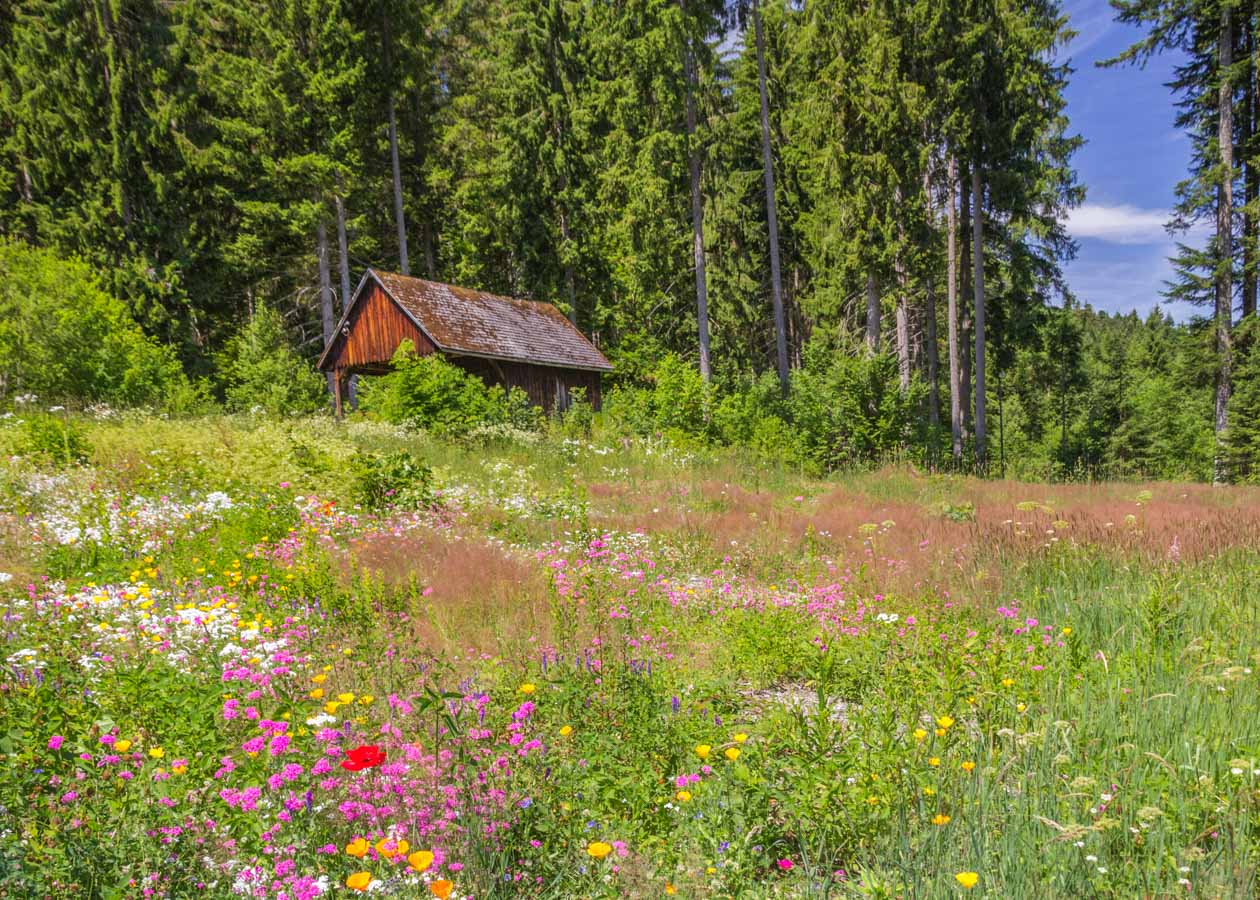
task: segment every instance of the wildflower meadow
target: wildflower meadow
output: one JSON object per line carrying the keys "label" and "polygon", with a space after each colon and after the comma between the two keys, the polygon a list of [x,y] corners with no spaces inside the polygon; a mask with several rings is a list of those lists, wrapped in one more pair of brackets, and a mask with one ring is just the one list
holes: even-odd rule
{"label": "wildflower meadow", "polygon": [[213,416],[183,421],[119,414],[65,419],[59,439],[32,447],[16,420],[0,423],[0,589],[5,597],[0,675],[0,896],[121,898],[382,896],[456,898],[773,897],[1254,897],[1260,863],[1260,489],[1166,483],[1047,486],[931,475],[906,467],[817,479],[728,450],[692,452],[642,438],[485,434],[454,443],[375,423]]}

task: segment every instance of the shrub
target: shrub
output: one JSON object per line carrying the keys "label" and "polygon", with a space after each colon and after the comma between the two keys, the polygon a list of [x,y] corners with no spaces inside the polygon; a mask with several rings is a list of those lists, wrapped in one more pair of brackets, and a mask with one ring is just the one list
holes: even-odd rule
{"label": "shrub", "polygon": [[33,248],[17,242],[0,240],[0,382],[6,395],[35,394],[40,401],[84,405],[103,403],[119,406],[158,405],[166,408],[189,400],[191,389],[173,352],[144,335],[122,302],[102,291],[95,274],[83,261],[61,259],[49,250]]}
{"label": "shrub", "polygon": [[52,463],[65,465],[86,460],[91,448],[82,424],[77,420],[46,414],[35,414],[24,419],[22,425],[22,435],[18,446],[19,454],[35,456]]}
{"label": "shrub", "polygon": [[706,441],[714,436],[709,416],[712,398],[711,390],[695,368],[673,354],[664,357],[650,373],[647,384],[635,386],[620,385],[611,390],[604,406],[606,419],[622,430],[643,435],[663,433],[676,437],[698,438]]}
{"label": "shrub", "polygon": [[259,306],[252,317],[227,343],[219,358],[224,397],[229,408],[238,411],[262,410],[273,415],[312,413],[327,406],[326,379],[292,349],[289,343],[280,314],[266,306]]}
{"label": "shrub", "polygon": [[361,395],[361,404],[390,422],[426,429],[443,435],[462,436],[484,425],[508,425],[521,430],[537,429],[541,424],[542,412],[530,404],[524,392],[517,388],[507,391],[499,386],[488,386],[479,378],[435,355],[417,356],[410,341],[404,341],[393,357],[391,373],[374,381]]}
{"label": "shrub", "polygon": [[390,506],[402,508],[417,508],[432,504],[432,473],[429,467],[404,450],[384,454],[361,452],[352,458],[350,466],[353,480],[352,494],[355,502],[367,509],[378,510]]}
{"label": "shrub", "polygon": [[805,366],[793,373],[789,405],[792,422],[799,431],[802,450],[806,458],[822,469],[829,470],[877,461],[904,450],[914,436],[917,409],[922,399],[923,387],[916,380],[909,391],[900,390],[896,360],[888,355],[850,355],[832,351],[819,343],[806,347]]}

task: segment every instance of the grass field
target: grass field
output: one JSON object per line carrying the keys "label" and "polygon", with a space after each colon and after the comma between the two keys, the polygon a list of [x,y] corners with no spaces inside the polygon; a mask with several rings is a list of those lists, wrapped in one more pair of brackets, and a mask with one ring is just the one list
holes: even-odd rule
{"label": "grass field", "polygon": [[1260,863],[1260,490],[1176,484],[1037,485],[937,476],[902,468],[816,480],[753,458],[685,452],[663,444],[552,436],[455,446],[370,423],[113,418],[76,424],[75,445],[34,447],[18,422],[0,425],[0,569],[6,603],[0,666],[0,897],[309,897],[363,892],[402,897],[1255,897]]}

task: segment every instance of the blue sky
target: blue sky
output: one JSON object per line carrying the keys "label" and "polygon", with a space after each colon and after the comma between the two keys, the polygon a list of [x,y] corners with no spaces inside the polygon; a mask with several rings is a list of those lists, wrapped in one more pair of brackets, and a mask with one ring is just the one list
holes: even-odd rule
{"label": "blue sky", "polygon": [[1116,55],[1141,35],[1137,29],[1116,23],[1107,0],[1066,0],[1065,11],[1078,35],[1063,53],[1075,69],[1067,91],[1067,110],[1073,130],[1087,141],[1073,160],[1080,180],[1087,190],[1085,205],[1071,213],[1067,229],[1080,242],[1077,258],[1065,265],[1066,279],[1079,301],[1110,312],[1148,311],[1157,303],[1181,321],[1195,312],[1191,306],[1168,304],[1160,295],[1162,283],[1172,275],[1168,259],[1176,244],[1163,228],[1174,200],[1174,187],[1186,174],[1190,151],[1189,140],[1174,127],[1173,97],[1166,85],[1178,60],[1169,54],[1152,58],[1145,67],[1097,68],[1094,62]]}

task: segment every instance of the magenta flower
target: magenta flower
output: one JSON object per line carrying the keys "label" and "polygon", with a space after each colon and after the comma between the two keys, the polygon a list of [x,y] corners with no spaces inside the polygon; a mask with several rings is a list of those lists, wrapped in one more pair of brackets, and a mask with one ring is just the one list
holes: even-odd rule
{"label": "magenta flower", "polygon": [[778,860],[777,864],[780,869],[784,871],[790,871],[794,866],[793,862],[787,858]]}
{"label": "magenta flower", "polygon": [[60,735],[54,735],[49,738],[47,745],[48,749],[53,750],[59,750],[64,742],[64,737]]}

